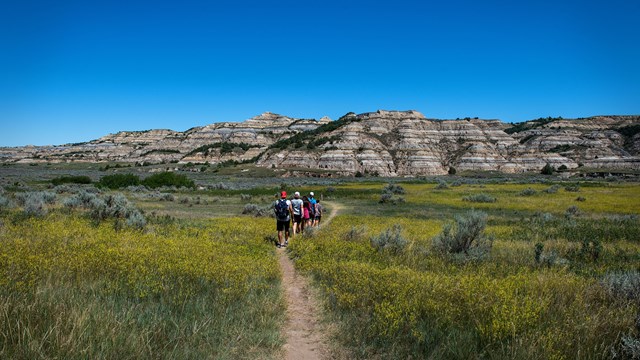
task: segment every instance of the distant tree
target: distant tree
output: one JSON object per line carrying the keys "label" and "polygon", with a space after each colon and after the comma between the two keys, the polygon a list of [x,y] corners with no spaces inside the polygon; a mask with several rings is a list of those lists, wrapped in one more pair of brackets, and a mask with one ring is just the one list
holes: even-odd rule
{"label": "distant tree", "polygon": [[457,171],[453,166],[451,166],[448,171],[448,174],[451,175],[455,175]]}
{"label": "distant tree", "polygon": [[548,163],[542,168],[541,173],[541,174],[546,175],[551,175],[555,172],[555,168],[551,165]]}

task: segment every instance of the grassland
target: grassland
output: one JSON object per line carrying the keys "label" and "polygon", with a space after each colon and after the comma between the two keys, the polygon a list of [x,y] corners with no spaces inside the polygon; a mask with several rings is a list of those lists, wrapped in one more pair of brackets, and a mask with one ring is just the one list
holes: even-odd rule
{"label": "grassland", "polygon": [[[75,192],[49,186],[47,181],[62,174],[83,175],[82,169],[57,169],[51,174],[31,166],[29,176],[21,178],[18,170],[9,168],[0,195],[15,205],[0,205],[0,358],[278,358],[282,353],[281,277],[273,247],[265,238],[274,235],[272,218],[240,215],[247,203],[266,209],[279,189],[317,192],[328,206],[339,204],[342,212],[316,234],[294,240],[287,250],[300,272],[313,278],[325,305],[326,320],[336,324],[335,343],[348,358],[558,358],[633,358],[632,347],[640,343],[636,320],[640,310],[640,290],[627,292],[618,284],[640,280],[640,186],[636,183],[609,181],[540,181],[455,178],[446,187],[428,179],[398,183],[405,193],[393,193],[392,201],[380,203],[385,182],[373,179],[347,181],[262,179],[253,183],[222,177],[208,177],[202,190],[166,188],[153,191],[138,187],[120,190],[148,219],[144,230],[122,227],[118,219],[97,219],[85,211],[61,205]],[[487,214],[483,234],[492,239],[490,251],[482,257],[448,256],[433,249],[433,239],[458,216],[467,216],[470,208]],[[48,214],[25,215],[22,205],[16,205],[20,193],[33,190],[57,192],[55,203],[47,205]],[[494,198],[495,202],[472,202],[463,200],[478,195]],[[88,172],[94,180],[104,173],[94,168]],[[380,238],[394,247],[376,247]],[[383,234],[398,225],[398,234]]]}

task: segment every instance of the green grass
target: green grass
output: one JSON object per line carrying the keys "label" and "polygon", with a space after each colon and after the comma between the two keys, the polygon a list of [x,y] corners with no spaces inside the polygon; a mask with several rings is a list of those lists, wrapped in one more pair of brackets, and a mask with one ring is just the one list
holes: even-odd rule
{"label": "green grass", "polygon": [[[389,179],[360,179],[344,183],[312,183],[305,179],[266,179],[253,185],[246,178],[239,188],[208,190],[160,190],[173,196],[173,202],[152,191],[124,192],[149,218],[146,232],[114,229],[112,223],[93,224],[80,215],[52,208],[47,217],[32,220],[14,209],[0,213],[0,322],[0,354],[0,358],[274,358],[281,355],[283,315],[281,306],[282,298],[274,249],[264,241],[265,236],[275,235],[273,219],[240,215],[245,204],[270,205],[283,184],[288,193],[314,191],[327,207],[340,204],[341,214],[314,236],[292,241],[288,250],[298,270],[311,276],[320,291],[328,319],[339,329],[335,340],[353,358],[492,358],[527,359],[572,358],[603,359],[620,350],[622,336],[639,336],[632,323],[640,310],[638,303],[608,294],[599,283],[611,272],[640,270],[640,187],[637,183],[556,181],[560,186],[556,193],[544,192],[555,182],[521,178],[511,181],[489,176],[484,179],[464,179],[468,184],[453,186],[438,191],[434,182],[420,178],[395,182],[406,190],[401,204],[380,204],[379,199]],[[453,217],[473,209],[487,213],[486,233],[495,239],[489,257],[481,261],[467,261],[445,257],[432,250],[432,240]],[[44,189],[44,180],[71,170],[45,171],[27,167],[27,179],[20,178],[21,167],[5,173],[29,186]],[[372,247],[370,239],[399,224],[402,238],[409,240],[393,251]],[[238,185],[233,178],[206,173],[188,174],[199,183]],[[482,192],[498,199],[492,203],[471,203],[462,199]],[[542,261],[535,261],[536,244],[542,244]],[[579,192],[565,191],[566,185],[579,185]],[[240,174],[251,174],[251,167],[239,166]],[[532,196],[520,196],[527,187],[536,191]],[[566,210],[577,205],[575,214]]]}
{"label": "green grass", "polygon": [[273,247],[263,240],[262,232],[272,221],[260,219],[247,223],[237,218],[202,221],[180,221],[168,224],[151,223],[145,232],[133,230],[115,230],[112,221],[95,224],[81,216],[54,210],[45,218],[25,218],[11,212],[2,213],[2,245],[0,254],[0,358],[23,359],[47,358],[82,359],[90,358],[165,359],[217,358],[224,359],[251,358],[277,359],[283,341],[280,330],[285,319],[281,307],[280,275]]}
{"label": "green grass", "polygon": [[[322,291],[330,320],[338,323],[339,333],[335,340],[351,351],[353,358],[499,358],[522,359],[574,358],[579,353],[584,358],[605,359],[621,349],[620,338],[624,335],[639,336],[632,323],[640,310],[636,303],[607,294],[599,283],[605,273],[640,270],[640,187],[636,184],[581,184],[579,193],[560,190],[553,195],[542,192],[549,184],[501,184],[467,185],[436,191],[435,184],[401,183],[406,191],[406,202],[396,205],[378,204],[378,200],[385,183],[355,183],[337,187],[333,197],[346,205],[343,214],[335,219],[328,229],[321,230],[311,242],[295,242],[289,248],[299,270],[312,276]],[[471,208],[482,210],[489,215],[486,233],[495,238],[489,257],[482,261],[460,261],[441,256],[431,249],[432,240],[454,216]],[[395,225],[402,226],[402,236],[409,241],[403,252],[376,251],[369,240]],[[499,199],[494,203],[464,203],[462,197],[484,192]],[[546,264],[535,261],[535,244],[543,243],[542,257],[552,259]],[[579,215],[564,216],[568,207],[579,204]],[[538,191],[534,196],[520,197],[521,191],[529,187]],[[358,238],[349,237],[354,226],[360,229]],[[587,202],[575,202],[576,195],[585,196]],[[595,258],[593,247],[597,241],[600,247]]]}

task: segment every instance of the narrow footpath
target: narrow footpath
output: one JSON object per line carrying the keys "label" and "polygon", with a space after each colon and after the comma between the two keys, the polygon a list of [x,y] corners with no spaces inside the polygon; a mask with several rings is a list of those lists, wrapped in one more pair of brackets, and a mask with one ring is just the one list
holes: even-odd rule
{"label": "narrow footpath", "polygon": [[[318,301],[314,295],[306,278],[296,272],[293,263],[284,249],[278,249],[278,258],[283,276],[282,284],[287,304],[287,318],[284,329],[284,333],[286,340],[284,347],[284,358],[288,360],[300,360],[325,359],[329,358],[327,334],[319,320],[319,313],[321,309]],[[327,226],[342,208],[339,204],[328,202],[322,203],[332,209],[331,213],[324,219],[320,227]],[[299,242],[299,238],[291,240]]]}

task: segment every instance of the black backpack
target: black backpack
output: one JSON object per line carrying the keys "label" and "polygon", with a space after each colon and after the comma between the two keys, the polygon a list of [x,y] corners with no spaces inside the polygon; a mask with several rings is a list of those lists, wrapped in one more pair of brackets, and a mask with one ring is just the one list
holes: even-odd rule
{"label": "black backpack", "polygon": [[289,207],[286,199],[279,199],[275,206],[275,211],[277,219],[281,221],[286,221],[289,215]]}

